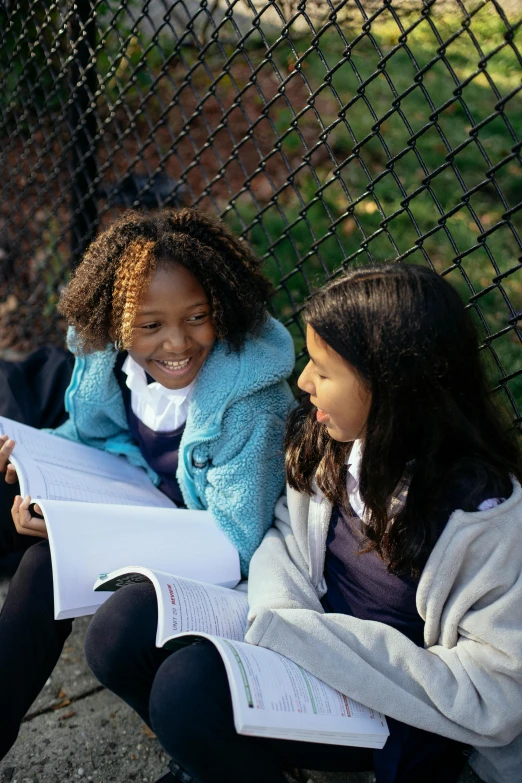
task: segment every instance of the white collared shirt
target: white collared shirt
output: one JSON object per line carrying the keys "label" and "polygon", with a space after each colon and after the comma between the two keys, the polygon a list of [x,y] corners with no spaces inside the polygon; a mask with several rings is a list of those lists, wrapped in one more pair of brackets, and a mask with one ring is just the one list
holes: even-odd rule
{"label": "white collared shirt", "polygon": [[365,507],[360,494],[359,487],[359,480],[364,439],[356,439],[353,443],[350,453],[347,458],[347,473],[346,480],[347,498],[350,506],[360,519],[363,519]]}
{"label": "white collared shirt", "polygon": [[191,393],[195,381],[183,388],[171,390],[156,382],[148,384],[145,371],[128,355],[121,369],[127,374],[126,385],[131,391],[131,405],[133,413],[148,427],[155,432],[168,432],[179,429],[186,422]]}
{"label": "white collared shirt", "polygon": [[[353,442],[352,448],[346,460],[347,470],[346,485],[348,502],[353,510],[361,520],[364,520],[365,507],[359,489],[359,481],[364,441],[363,439],[358,439]],[[399,509],[405,505],[409,481],[400,483],[398,494],[392,500],[392,508],[394,513],[397,514]],[[491,498],[483,501],[477,508],[478,511],[483,511],[496,506],[503,502],[504,498]]]}

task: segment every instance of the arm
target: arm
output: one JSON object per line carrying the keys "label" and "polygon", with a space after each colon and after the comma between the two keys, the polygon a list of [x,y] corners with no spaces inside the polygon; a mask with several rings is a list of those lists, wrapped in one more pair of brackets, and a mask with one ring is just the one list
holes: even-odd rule
{"label": "arm", "polygon": [[[339,614],[324,614],[308,609],[260,609],[246,635],[246,640],[285,654],[327,683],[368,706],[404,722],[477,746],[500,746],[511,742],[522,730],[522,579],[519,568],[502,567],[495,555],[474,574],[469,573],[469,562],[458,574],[449,597],[440,608],[441,636],[445,643],[438,642],[427,649],[419,648],[398,631],[386,625]],[[456,630],[456,642],[452,643],[444,637]]]}
{"label": "arm", "polygon": [[[282,495],[277,502],[275,510],[274,526],[267,532],[260,546],[254,554],[250,566],[248,588],[250,610],[249,619],[252,623],[261,609],[295,609],[306,608],[323,614],[323,610],[317,593],[310,580],[306,562],[291,528],[287,497]],[[289,493],[295,492],[288,488]]]}
{"label": "arm", "polygon": [[284,419],[271,413],[257,412],[254,416],[249,405],[245,403],[236,405],[224,415],[220,449],[213,455],[211,465],[207,471],[204,493],[207,506],[217,520],[218,524],[238,549],[243,573],[247,574],[251,557],[261,541],[264,534],[272,523],[275,504],[283,488],[284,480],[284,469],[282,447],[284,428]]}
{"label": "arm", "polygon": [[[45,522],[43,518],[33,517],[30,511],[31,500],[29,494],[24,498],[16,494],[11,511],[11,515],[17,532],[22,535],[44,538],[48,538]],[[8,462],[10,456],[16,443],[7,434],[0,437],[0,473],[4,473],[6,483],[11,484],[17,483],[18,479],[16,471],[13,465]],[[35,504],[35,513],[41,515],[41,510],[39,506]]]}

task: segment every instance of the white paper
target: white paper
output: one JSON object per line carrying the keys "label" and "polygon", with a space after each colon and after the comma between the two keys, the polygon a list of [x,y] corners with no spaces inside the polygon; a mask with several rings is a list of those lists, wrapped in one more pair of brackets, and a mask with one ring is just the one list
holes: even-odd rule
{"label": "white paper", "polygon": [[327,685],[284,656],[268,649],[236,641],[214,637],[210,639],[218,649],[224,661],[231,688],[235,725],[238,733],[255,736],[264,736],[342,745],[382,748],[389,733],[384,716],[356,702]]}
{"label": "white paper", "polygon": [[157,646],[162,647],[176,634],[188,631],[201,632],[233,639],[242,640],[246,629],[248,610],[248,599],[244,593],[188,579],[177,579],[165,574],[155,572],[162,598],[162,610],[159,615],[157,639]]}
{"label": "white paper", "polygon": [[169,642],[177,634],[188,631],[201,632],[233,639],[243,640],[247,625],[248,601],[246,593],[193,580],[142,567],[129,566],[112,572],[95,583],[94,589],[114,591],[129,584],[148,581],[155,587],[158,604],[158,623],[156,641],[157,647],[169,646]]}
{"label": "white paper", "polygon": [[218,528],[209,512],[180,509],[166,509],[79,503],[71,501],[40,500],[47,526],[53,567],[55,618],[61,619],[93,613],[110,595],[105,592],[93,592],[93,582],[97,575],[105,574],[137,561],[141,566],[227,587],[234,587],[240,579],[239,557],[237,551],[222,531]]}
{"label": "white paper", "polygon": [[132,465],[123,457],[114,455],[37,430],[0,416],[0,434],[7,434],[16,441],[11,460],[17,471],[22,495],[29,494],[33,500],[47,499],[56,500],[73,500],[91,503],[130,504],[162,508],[172,508],[176,505],[152,484],[145,471]]}

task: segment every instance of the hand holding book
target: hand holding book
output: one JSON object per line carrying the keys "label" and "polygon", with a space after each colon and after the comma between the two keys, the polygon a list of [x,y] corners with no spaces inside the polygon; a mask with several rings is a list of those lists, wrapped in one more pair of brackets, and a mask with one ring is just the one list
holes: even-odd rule
{"label": "hand holding book", "polygon": [[[44,520],[32,515],[30,508],[31,502],[31,497],[27,495],[23,498],[17,495],[15,498],[11,512],[14,524],[16,529],[19,534],[47,538],[47,533]],[[18,483],[18,476],[15,466],[9,461],[16,444],[14,440],[6,433],[0,436],[0,473],[4,474],[6,483],[12,485]],[[35,504],[34,508],[36,513],[41,515],[41,509]]]}
{"label": "hand holding book", "polygon": [[[144,565],[160,569],[171,568],[181,575],[229,586],[235,585],[240,579],[239,557],[237,551],[207,511],[178,509],[173,502],[153,485],[145,471],[130,464],[123,458],[37,430],[0,416],[0,468],[11,460],[15,466],[22,496],[15,503],[15,523],[24,534],[49,538],[53,571],[55,620],[93,613],[108,595],[92,592],[92,574],[112,570],[139,559]],[[40,521],[31,511],[31,500],[36,501],[35,512],[41,511],[45,519]]]}
{"label": "hand holding book", "polygon": [[11,513],[16,530],[19,534],[43,538],[48,538],[46,523],[43,517],[42,510],[38,504],[34,504],[34,511],[38,516],[33,516],[31,509],[32,502],[31,498],[28,494],[23,498],[17,494],[14,501]]}

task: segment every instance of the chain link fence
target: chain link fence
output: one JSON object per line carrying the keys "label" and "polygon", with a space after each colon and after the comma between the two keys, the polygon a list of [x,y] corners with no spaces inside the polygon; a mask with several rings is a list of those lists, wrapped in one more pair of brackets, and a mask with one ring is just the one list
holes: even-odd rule
{"label": "chain link fence", "polygon": [[3,0],[0,11],[0,348],[23,352],[44,342],[63,340],[63,326],[54,312],[59,291],[93,234],[128,206],[194,205],[218,214],[255,245],[277,290],[270,306],[292,331],[301,358],[304,344],[298,312],[308,294],[349,265],[390,260],[427,264],[448,277],[468,303],[477,321],[485,352],[491,360],[492,387],[510,408],[515,425],[522,429],[522,270],[521,260],[522,10],[521,0],[278,0],[57,0]]}

